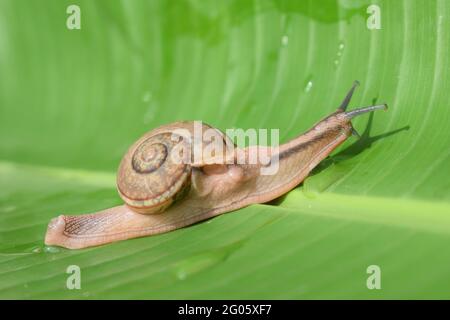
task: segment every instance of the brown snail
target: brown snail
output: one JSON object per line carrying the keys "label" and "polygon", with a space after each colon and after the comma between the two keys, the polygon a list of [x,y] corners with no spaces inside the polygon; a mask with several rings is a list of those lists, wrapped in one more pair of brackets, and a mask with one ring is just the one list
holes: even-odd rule
{"label": "brown snail", "polygon": [[[50,221],[44,242],[48,245],[57,245],[73,249],[95,246],[116,241],[166,232],[187,226],[206,219],[256,203],[263,203],[274,199],[289,191],[302,182],[314,167],[352,134],[357,134],[351,123],[351,119],[361,114],[388,107],[384,104],[365,107],[345,112],[358,82],[356,80],[340,107],[305,133],[278,147],[253,146],[241,149],[235,146],[225,134],[205,124],[201,124],[201,130],[209,132],[210,139],[197,139],[195,135],[196,122],[178,122],[156,128],[145,135],[132,145],[121,161],[117,176],[117,189],[125,204],[94,213],[77,216],[60,216]],[[247,160],[262,150],[270,157],[268,162],[259,161],[253,162]],[[277,162],[277,170],[271,174],[262,174],[262,170]],[[211,148],[212,141],[220,142],[219,147]],[[200,151],[201,157],[196,157],[196,151]]]}

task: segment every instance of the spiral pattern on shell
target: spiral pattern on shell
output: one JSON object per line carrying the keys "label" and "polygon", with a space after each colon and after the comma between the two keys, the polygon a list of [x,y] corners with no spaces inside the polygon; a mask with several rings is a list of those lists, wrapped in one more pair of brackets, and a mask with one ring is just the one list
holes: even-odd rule
{"label": "spiral pattern on shell", "polygon": [[182,160],[183,153],[190,147],[185,139],[179,135],[171,132],[161,132],[153,135],[146,135],[133,144],[123,158],[118,171],[117,180],[117,185],[119,194],[126,204],[136,211],[142,213],[158,213],[163,211],[178,197],[188,190],[190,183],[191,166]]}

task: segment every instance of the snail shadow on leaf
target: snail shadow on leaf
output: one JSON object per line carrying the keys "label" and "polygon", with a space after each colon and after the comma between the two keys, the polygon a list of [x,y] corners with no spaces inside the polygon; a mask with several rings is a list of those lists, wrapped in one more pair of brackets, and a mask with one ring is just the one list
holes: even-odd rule
{"label": "snail shadow on leaf", "polygon": [[[309,177],[318,174],[330,166],[330,165],[335,164],[353,157],[361,153],[365,150],[371,147],[373,143],[377,141],[388,137],[403,131],[407,131],[411,128],[409,125],[381,134],[374,136],[370,136],[370,132],[372,128],[373,122],[374,113],[371,113],[365,129],[358,140],[354,143],[343,150],[332,156],[330,156],[325,159],[317,166],[310,173]],[[271,201],[266,203],[268,205],[277,205],[281,204],[284,200],[287,194],[282,196]],[[304,184],[302,182],[297,188],[298,188]]]}

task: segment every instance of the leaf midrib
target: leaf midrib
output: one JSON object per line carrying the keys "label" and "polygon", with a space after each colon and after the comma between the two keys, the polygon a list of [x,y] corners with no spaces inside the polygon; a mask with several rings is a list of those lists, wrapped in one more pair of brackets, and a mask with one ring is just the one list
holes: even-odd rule
{"label": "leaf midrib", "polygon": [[[256,204],[258,206],[269,206],[276,210],[281,210],[293,214],[303,214],[321,216],[342,220],[353,220],[384,225],[395,226],[436,233],[450,234],[450,202],[434,202],[409,198],[395,198],[359,195],[352,195],[328,192],[314,193],[309,192],[306,194],[301,187],[290,191],[278,205]],[[0,174],[9,173],[19,170],[22,172],[26,170],[35,174],[65,180],[75,181],[87,185],[111,188],[115,188],[115,173],[111,172],[35,165],[18,163],[0,160]]]}

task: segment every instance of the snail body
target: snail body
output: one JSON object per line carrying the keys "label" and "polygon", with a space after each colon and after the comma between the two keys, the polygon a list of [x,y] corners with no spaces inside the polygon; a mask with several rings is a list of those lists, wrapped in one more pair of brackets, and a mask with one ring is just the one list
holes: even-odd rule
{"label": "snail body", "polygon": [[[261,146],[239,148],[221,131],[203,123],[201,129],[210,133],[211,139],[199,139],[195,136],[196,122],[178,122],[156,128],[143,136],[132,145],[124,156],[119,166],[117,177],[117,190],[125,204],[94,213],[77,216],[60,215],[50,221],[45,238],[46,245],[56,245],[74,249],[89,247],[127,239],[163,233],[187,226],[209,218],[253,204],[268,202],[286,193],[303,181],[313,168],[351,135],[356,134],[350,120],[358,115],[380,109],[386,109],[386,105],[371,106],[345,112],[357,83],[356,81],[337,111],[322,120],[305,133],[276,148]],[[269,165],[277,160],[277,170],[271,174],[261,174],[268,164],[260,161],[243,163],[238,160],[239,156],[248,159],[261,150],[265,151],[270,157]],[[209,150],[212,141],[221,143],[219,149]]]}

